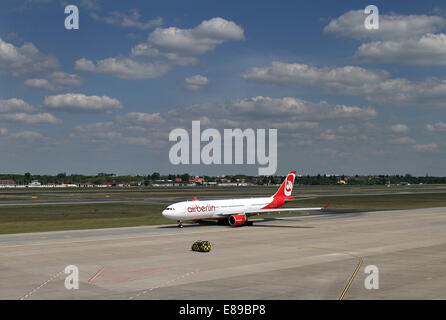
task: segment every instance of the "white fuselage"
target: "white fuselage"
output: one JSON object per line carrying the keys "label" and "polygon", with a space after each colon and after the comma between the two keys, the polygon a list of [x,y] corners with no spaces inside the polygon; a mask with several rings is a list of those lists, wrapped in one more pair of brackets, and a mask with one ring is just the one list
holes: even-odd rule
{"label": "white fuselage", "polygon": [[273,201],[273,197],[264,197],[260,198],[252,198],[236,199],[220,200],[198,201],[199,200],[192,201],[178,202],[167,207],[161,214],[165,217],[173,220],[184,221],[189,220],[222,218],[231,214],[243,214],[247,211],[260,210],[266,206],[267,206]]}
{"label": "white fuselage", "polygon": [[247,220],[250,216],[267,213],[276,213],[286,211],[322,210],[328,208],[329,204],[324,207],[292,208],[279,208],[287,202],[295,200],[291,195],[297,171],[293,170],[287,176],[275,194],[269,197],[217,200],[199,201],[194,197],[194,201],[185,201],[176,203],[168,206],[161,214],[168,219],[177,220],[179,223],[178,227],[182,228],[182,222],[189,220],[196,221],[206,219],[226,219],[231,226],[239,226],[248,224]]}

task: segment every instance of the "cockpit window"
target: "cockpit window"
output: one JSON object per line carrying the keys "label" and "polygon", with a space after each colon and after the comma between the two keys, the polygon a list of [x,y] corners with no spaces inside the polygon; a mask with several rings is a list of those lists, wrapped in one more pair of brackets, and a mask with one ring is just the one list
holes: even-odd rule
{"label": "cockpit window", "polygon": [[174,208],[172,208],[168,207],[168,208],[165,209],[167,210],[174,210]]}

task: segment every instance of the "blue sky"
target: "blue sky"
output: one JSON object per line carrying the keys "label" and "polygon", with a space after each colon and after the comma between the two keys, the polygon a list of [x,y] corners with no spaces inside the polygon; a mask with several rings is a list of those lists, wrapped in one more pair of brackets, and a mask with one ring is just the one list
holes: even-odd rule
{"label": "blue sky", "polygon": [[201,120],[203,128],[278,128],[278,175],[294,168],[300,173],[388,174],[445,175],[444,166],[446,151],[446,80],[444,72],[446,64],[446,6],[438,1],[374,1],[380,12],[380,31],[372,32],[363,28],[365,1],[313,1],[305,3],[294,1],[192,1],[72,1],[80,10],[80,30],[65,30],[64,25],[66,0],[6,0],[0,6],[0,172],[54,174],[60,172],[93,174],[104,171],[126,174],[145,174],[152,171],[203,174],[257,173],[257,165],[198,165],[174,166],[169,163],[168,152],[172,144],[168,139],[169,131],[175,128],[190,129],[192,120]]}

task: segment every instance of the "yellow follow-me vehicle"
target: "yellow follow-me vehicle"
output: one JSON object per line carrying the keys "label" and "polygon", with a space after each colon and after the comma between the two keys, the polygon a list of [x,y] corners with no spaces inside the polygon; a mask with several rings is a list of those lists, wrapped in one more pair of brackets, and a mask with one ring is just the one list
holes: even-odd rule
{"label": "yellow follow-me vehicle", "polygon": [[199,241],[194,242],[191,249],[193,250],[191,251],[205,252],[209,252],[211,249],[211,245],[209,241],[197,240]]}

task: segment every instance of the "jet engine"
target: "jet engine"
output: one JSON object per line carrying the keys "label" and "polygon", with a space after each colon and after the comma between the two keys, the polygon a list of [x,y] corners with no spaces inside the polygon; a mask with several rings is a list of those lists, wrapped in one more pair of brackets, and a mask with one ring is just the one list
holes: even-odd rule
{"label": "jet engine", "polygon": [[231,215],[228,220],[230,225],[233,226],[240,226],[244,224],[247,220],[245,215]]}

